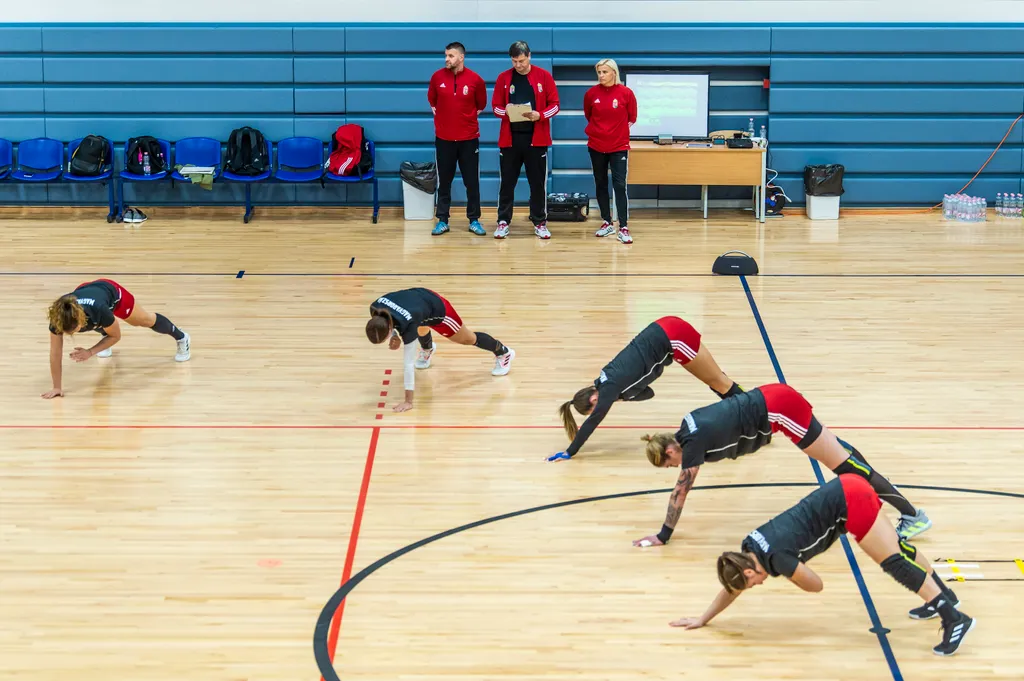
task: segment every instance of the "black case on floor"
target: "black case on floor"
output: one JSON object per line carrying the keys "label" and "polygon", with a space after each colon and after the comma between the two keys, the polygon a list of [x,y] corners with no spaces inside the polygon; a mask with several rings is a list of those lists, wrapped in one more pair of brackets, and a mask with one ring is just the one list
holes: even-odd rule
{"label": "black case on floor", "polygon": [[589,211],[589,194],[578,193],[550,193],[547,198],[547,216],[549,221],[586,221]]}

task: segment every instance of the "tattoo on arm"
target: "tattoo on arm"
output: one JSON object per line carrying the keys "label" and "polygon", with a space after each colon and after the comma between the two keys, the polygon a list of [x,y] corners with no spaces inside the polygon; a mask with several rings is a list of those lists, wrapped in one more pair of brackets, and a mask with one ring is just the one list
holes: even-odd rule
{"label": "tattoo on arm", "polygon": [[666,515],[665,525],[671,528],[675,527],[681,514],[684,503],[687,496],[694,483],[698,469],[698,467],[687,468],[682,470],[675,487],[671,495]]}

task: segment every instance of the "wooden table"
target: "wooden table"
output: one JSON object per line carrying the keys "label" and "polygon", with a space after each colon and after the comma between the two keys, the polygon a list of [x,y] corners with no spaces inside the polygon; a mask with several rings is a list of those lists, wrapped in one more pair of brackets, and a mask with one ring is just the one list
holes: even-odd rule
{"label": "wooden table", "polygon": [[627,184],[642,185],[701,185],[703,214],[707,219],[707,203],[708,185],[753,187],[754,212],[757,219],[765,223],[765,169],[766,149],[758,147],[750,149],[732,149],[722,145],[710,147],[686,147],[683,142],[670,145],[658,145],[649,141],[632,141],[630,150]]}

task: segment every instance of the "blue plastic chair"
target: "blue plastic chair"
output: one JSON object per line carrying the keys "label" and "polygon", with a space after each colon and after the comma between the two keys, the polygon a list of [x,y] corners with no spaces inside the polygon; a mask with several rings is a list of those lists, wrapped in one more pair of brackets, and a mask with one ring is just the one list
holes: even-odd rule
{"label": "blue plastic chair", "polygon": [[[175,143],[175,166],[191,165],[214,168],[213,176],[215,181],[221,174],[221,143],[213,138],[203,137],[192,137],[179,140]],[[191,183],[190,179],[180,174],[179,170],[173,170],[171,174],[172,183],[174,180]]]}
{"label": "blue plastic chair", "polygon": [[[272,161],[268,166],[266,170],[258,175],[239,175],[230,171],[225,168],[223,171],[223,178],[232,182],[244,183],[245,187],[245,213],[243,217],[243,222],[248,223],[251,218],[253,209],[251,198],[251,187],[253,183],[263,182],[271,178],[272,170]],[[265,142],[267,158],[272,158],[274,148],[272,143]]]}
{"label": "blue plastic chair", "polygon": [[[127,169],[121,170],[119,174],[120,180],[118,184],[118,212],[115,220],[120,223],[123,219],[123,214],[125,210],[124,193],[124,186],[125,182],[138,183],[155,182],[162,181],[169,177],[171,165],[171,145],[167,140],[157,139],[158,143],[163,153],[166,170],[148,175],[129,172]],[[124,146],[124,169],[127,168],[128,145],[127,142]]]}
{"label": "blue plastic chair", "polygon": [[13,163],[13,144],[8,140],[0,138],[0,179],[4,179],[10,174]]}
{"label": "blue plastic chair", "polygon": [[113,172],[113,145],[108,141],[107,157],[110,163],[104,167],[99,175],[91,176],[83,176],[72,173],[70,167],[71,158],[82,142],[82,137],[71,141],[68,145],[64,177],[66,181],[74,183],[87,183],[106,182],[108,186],[108,208],[107,223],[113,222],[117,212],[115,206]]}
{"label": "blue plastic chair", "polygon": [[371,158],[371,165],[369,170],[365,174],[357,176],[353,175],[338,175],[328,172],[323,176],[328,180],[341,183],[349,183],[372,182],[373,188],[373,207],[372,222],[377,224],[379,211],[378,190],[378,185],[375,173],[375,146],[373,140],[368,140],[369,151]]}
{"label": "blue plastic chair", "polygon": [[277,145],[277,157],[274,169],[274,177],[277,181],[292,183],[305,183],[319,181],[323,175],[324,147],[322,141],[316,138],[308,137],[292,137],[281,140]]}
{"label": "blue plastic chair", "polygon": [[62,173],[64,153],[64,146],[62,142],[48,138],[38,138],[24,141],[19,144],[16,168],[10,173],[11,178],[16,181],[30,183],[44,183],[58,179]]}

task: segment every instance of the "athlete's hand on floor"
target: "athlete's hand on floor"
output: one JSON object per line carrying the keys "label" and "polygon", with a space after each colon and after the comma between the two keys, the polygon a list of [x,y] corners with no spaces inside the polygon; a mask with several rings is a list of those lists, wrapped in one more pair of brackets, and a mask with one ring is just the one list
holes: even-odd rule
{"label": "athlete's hand on floor", "polygon": [[664,543],[659,539],[657,535],[651,535],[639,540],[634,540],[632,544],[636,547],[641,547],[660,546]]}
{"label": "athlete's hand on floor", "polygon": [[82,362],[87,360],[92,357],[91,351],[80,347],[76,347],[73,352],[69,355],[71,359],[77,362]]}
{"label": "athlete's hand on floor", "polygon": [[393,335],[389,341],[389,348],[392,350],[396,350],[402,345],[401,340],[399,336]]}
{"label": "athlete's hand on floor", "polygon": [[704,623],[699,618],[691,617],[684,617],[669,623],[673,627],[680,627],[688,630],[700,628],[704,626]]}
{"label": "athlete's hand on floor", "polygon": [[55,389],[42,394],[42,398],[47,399],[51,399],[57,397],[63,397],[64,394],[62,389]]}
{"label": "athlete's hand on floor", "polygon": [[401,402],[393,408],[393,412],[404,412],[412,409],[413,405],[411,402]]}
{"label": "athlete's hand on floor", "polygon": [[568,460],[572,458],[570,455],[563,451],[547,457],[546,461],[550,462],[554,461],[563,460]]}

